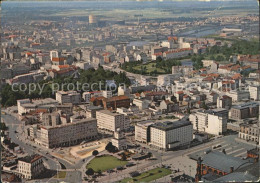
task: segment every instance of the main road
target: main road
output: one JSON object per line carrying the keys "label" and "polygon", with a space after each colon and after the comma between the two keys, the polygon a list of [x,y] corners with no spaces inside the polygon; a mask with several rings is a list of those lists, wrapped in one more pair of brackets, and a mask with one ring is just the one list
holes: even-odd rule
{"label": "main road", "polygon": [[22,123],[15,117],[8,113],[4,114],[2,112],[1,119],[4,122],[8,128],[9,134],[9,138],[11,138],[11,141],[19,145],[23,150],[25,152],[29,155],[35,154],[39,154],[43,156],[44,157],[44,161],[47,165],[48,167],[46,168],[53,170],[60,170],[67,171],[64,169],[69,169],[70,171],[71,172],[67,172],[68,176],[66,176],[66,180],[69,181],[76,182],[80,182],[82,181],[81,177],[81,172],[76,170],[80,169],[84,162],[80,161],[76,164],[72,164],[64,160],[57,157],[52,156],[51,153],[52,152],[50,149],[46,149],[31,142],[27,141],[24,137],[26,135],[18,135],[21,133],[27,133],[23,131]]}

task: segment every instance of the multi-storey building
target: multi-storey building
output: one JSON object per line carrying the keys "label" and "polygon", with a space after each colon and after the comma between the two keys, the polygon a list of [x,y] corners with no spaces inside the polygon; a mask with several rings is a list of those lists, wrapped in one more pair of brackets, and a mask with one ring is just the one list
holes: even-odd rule
{"label": "multi-storey building", "polygon": [[238,137],[244,140],[251,141],[258,143],[259,143],[259,134],[260,132],[258,124],[249,124],[243,123],[239,125],[240,127],[239,133]]}
{"label": "multi-storey building", "polygon": [[118,128],[121,130],[126,130],[129,128],[130,122],[129,117],[123,114],[122,114],[115,112],[111,112],[108,110],[101,110],[96,112],[97,125],[99,129],[107,130],[108,131],[115,132]]}
{"label": "multi-storey building", "polygon": [[33,179],[40,175],[40,174],[44,172],[45,168],[43,164],[42,156],[40,155],[35,154],[35,155],[28,156],[18,159],[18,171],[21,175],[23,178],[28,179]]}
{"label": "multi-storey building", "polygon": [[226,95],[224,95],[222,96],[217,98],[217,107],[219,108],[223,108],[230,109],[232,105],[232,98]]}
{"label": "multi-storey building", "polygon": [[154,122],[149,121],[146,121],[142,122],[138,122],[135,126],[135,140],[142,143],[149,143],[150,141],[150,128],[153,123],[154,125]]}
{"label": "multi-storey building", "polygon": [[19,115],[22,115],[28,112],[33,111],[37,109],[49,109],[54,108],[58,105],[58,101],[55,100],[51,98],[44,98],[46,99],[38,100],[33,100],[27,99],[17,100],[18,112]]}
{"label": "multi-storey building", "polygon": [[86,117],[89,118],[96,118],[96,112],[100,110],[103,110],[103,107],[97,106],[89,106],[88,108],[87,106],[86,113]]}
{"label": "multi-storey building", "polygon": [[66,124],[62,124],[54,126],[41,126],[39,131],[37,133],[37,139],[35,139],[35,142],[47,148],[52,148],[62,146],[69,146],[75,144],[77,144],[84,140],[87,141],[96,139],[97,135],[98,135],[97,128],[97,120],[92,118],[87,118],[85,119],[81,119],[77,121],[68,123]]}
{"label": "multi-storey building", "polygon": [[120,107],[129,108],[130,106],[130,98],[126,96],[117,96],[113,97],[106,99],[103,100],[103,105],[105,109],[110,109],[111,107],[114,111],[117,108],[122,108]]}
{"label": "multi-storey building", "polygon": [[259,110],[259,104],[256,102],[247,102],[249,103],[245,103],[240,105],[233,106],[230,111],[231,117],[233,119],[238,120],[248,118],[257,117]]}
{"label": "multi-storey building", "polygon": [[81,102],[81,97],[80,93],[78,93],[75,91],[57,91],[56,94],[56,99],[59,103],[63,104],[67,103],[78,104]]}
{"label": "multi-storey building", "polygon": [[191,122],[187,121],[185,121],[179,120],[181,121],[169,122],[162,122],[156,123],[150,127],[150,137],[151,141],[150,144],[155,147],[157,148],[166,150],[182,146],[189,145],[190,143],[193,139],[193,131]]}
{"label": "multi-storey building", "polygon": [[204,111],[199,111],[194,114],[191,114],[189,118],[190,120],[193,124],[193,129],[198,131],[200,132],[204,132],[215,135],[219,135],[226,131],[227,129],[228,111],[224,109],[221,108],[219,109]]}
{"label": "multi-storey building", "polygon": [[249,86],[250,99],[255,100],[260,100],[260,86]]}

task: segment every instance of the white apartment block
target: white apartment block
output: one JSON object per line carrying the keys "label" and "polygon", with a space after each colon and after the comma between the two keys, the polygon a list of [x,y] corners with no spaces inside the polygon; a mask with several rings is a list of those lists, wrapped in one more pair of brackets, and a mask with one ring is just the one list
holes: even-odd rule
{"label": "white apartment block", "polygon": [[107,130],[108,131],[115,132],[118,128],[121,130],[126,130],[128,129],[130,125],[130,121],[129,117],[123,114],[118,113],[114,112],[110,112],[109,110],[101,110],[96,112],[97,125],[99,129]]}
{"label": "white apartment block", "polygon": [[182,146],[189,145],[190,143],[193,139],[193,131],[191,122],[187,121],[185,121],[179,120],[181,121],[156,123],[150,127],[150,144],[155,147],[157,148],[166,150]]}
{"label": "white apartment block", "polygon": [[27,156],[20,159],[18,159],[18,172],[22,175],[20,176],[26,179],[33,179],[40,175],[40,174],[44,172],[45,168],[43,164],[42,156],[38,155],[33,155],[31,156]]}
{"label": "white apartment block", "polygon": [[74,104],[80,104],[81,102],[81,97],[80,93],[78,93],[75,91],[57,91],[56,94],[56,100],[61,104],[71,103]]}
{"label": "white apartment block", "polygon": [[41,126],[40,130],[38,132],[37,139],[35,140],[37,144],[41,145],[47,148],[51,148],[63,146],[70,146],[74,144],[77,144],[83,141],[88,141],[95,140],[98,134],[97,129],[97,120],[93,118],[85,118],[87,119],[82,119],[74,122],[53,126]]}
{"label": "white apartment block", "polygon": [[256,101],[256,100],[260,100],[260,86],[249,86],[250,99],[252,99]]}
{"label": "white apartment block", "polygon": [[142,143],[146,143],[150,142],[150,126],[155,123],[150,121],[146,121],[144,122],[140,122],[135,125],[135,140]]}
{"label": "white apartment block", "polygon": [[[194,114],[191,114],[189,118],[190,120],[193,124],[193,129],[198,131],[200,132],[204,132],[215,135],[219,135],[226,131],[227,129],[227,122],[228,118],[224,113],[224,115],[220,113],[216,112],[208,111],[199,111]],[[225,111],[223,110],[222,110],[223,112]]]}

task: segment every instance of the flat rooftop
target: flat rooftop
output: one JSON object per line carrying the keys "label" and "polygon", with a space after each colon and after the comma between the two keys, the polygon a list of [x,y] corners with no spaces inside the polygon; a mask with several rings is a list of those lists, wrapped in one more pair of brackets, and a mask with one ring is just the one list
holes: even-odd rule
{"label": "flat rooftop", "polygon": [[101,110],[97,111],[97,113],[101,113],[106,114],[112,116],[114,116],[123,115],[123,114],[116,112],[112,112],[108,110]]}
{"label": "flat rooftop", "polygon": [[152,127],[162,130],[167,131],[174,129],[175,129],[186,126],[191,125],[193,124],[189,121],[179,120],[177,121],[173,121],[175,122],[170,121],[160,122],[153,124]]}
{"label": "flat rooftop", "polygon": [[232,106],[232,108],[239,109],[244,109],[250,107],[255,107],[259,106],[259,103],[255,102],[248,102],[246,103],[234,106]]}
{"label": "flat rooftop", "polygon": [[41,158],[42,156],[37,154],[33,154],[35,155],[27,156],[23,157],[18,160],[29,163],[32,163],[37,160]]}

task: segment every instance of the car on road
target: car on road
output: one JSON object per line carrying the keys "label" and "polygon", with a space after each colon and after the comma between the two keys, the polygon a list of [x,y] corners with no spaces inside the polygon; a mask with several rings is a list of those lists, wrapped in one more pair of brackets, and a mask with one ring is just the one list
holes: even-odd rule
{"label": "car on road", "polygon": [[207,149],[209,150],[204,151],[204,154],[207,154],[211,152],[213,150]]}

